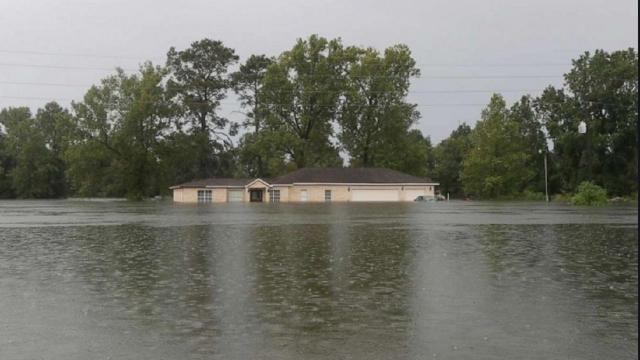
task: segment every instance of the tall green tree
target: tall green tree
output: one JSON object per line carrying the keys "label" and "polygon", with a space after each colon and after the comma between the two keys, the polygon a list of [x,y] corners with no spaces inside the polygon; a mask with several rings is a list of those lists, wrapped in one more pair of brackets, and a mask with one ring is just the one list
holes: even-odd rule
{"label": "tall green tree", "polygon": [[15,193],[11,179],[10,172],[15,166],[15,159],[10,152],[6,134],[0,129],[0,199],[15,198]]}
{"label": "tall green tree", "polygon": [[190,176],[201,178],[217,175],[227,175],[231,172],[233,167],[232,159],[227,153],[233,145],[232,136],[237,133],[237,124],[230,124],[229,120],[218,113],[220,101],[226,98],[227,92],[232,86],[229,71],[229,67],[235,64],[239,59],[234,50],[225,46],[222,42],[209,39],[205,39],[191,43],[189,48],[179,51],[172,47],[167,54],[167,66],[169,73],[167,88],[170,96],[173,100],[178,112],[177,130],[186,132],[197,151],[191,155],[192,164],[189,168]]}
{"label": "tall green tree", "polygon": [[266,116],[266,106],[263,94],[264,77],[269,67],[275,60],[264,55],[252,55],[240,67],[238,71],[232,74],[234,91],[238,94],[242,108],[246,110],[245,114],[246,118],[242,125],[250,132],[244,134],[240,140],[238,147],[239,157],[239,166],[243,174],[253,177],[262,177],[274,175],[274,168],[269,164],[273,162],[282,163],[281,158],[271,156],[275,149],[269,148],[270,143],[266,131],[262,131]]}
{"label": "tall green tree", "polygon": [[252,127],[254,133],[259,132],[264,121],[265,115],[264,102],[262,98],[262,94],[263,80],[269,66],[274,63],[274,59],[270,58],[265,55],[251,55],[244,63],[240,65],[239,70],[231,75],[234,91],[238,94],[241,105],[247,112],[245,113],[246,119],[242,125],[246,128]]}
{"label": "tall green tree", "polygon": [[510,120],[516,123],[518,129],[519,129],[524,148],[528,150],[529,156],[526,166],[533,171],[533,176],[525,186],[529,190],[533,192],[544,192],[545,187],[544,178],[544,159],[545,155],[548,151],[547,142],[543,130],[543,126],[533,107],[533,100],[530,95],[526,95],[512,105],[508,115]]}
{"label": "tall green tree", "polygon": [[[83,102],[72,103],[80,139],[70,151],[70,171],[76,187],[81,194],[89,195],[98,190],[100,195],[125,195],[130,198],[137,199],[159,193],[166,184],[160,184],[157,180],[162,178],[158,164],[158,144],[164,137],[169,126],[170,107],[163,84],[164,70],[147,63],[143,66],[138,74],[129,75],[120,70],[116,74],[103,80],[100,86],[93,86],[86,94]],[[87,173],[86,169],[92,166],[97,166]],[[98,175],[107,175],[104,179]]]}
{"label": "tall green tree", "polygon": [[449,194],[453,197],[461,197],[465,194],[461,177],[463,170],[463,162],[471,148],[471,127],[465,123],[463,123],[449,135],[449,137],[441,141],[434,149],[434,176],[440,183],[440,190],[442,194]]}
{"label": "tall green tree", "polygon": [[65,154],[74,137],[75,127],[70,112],[55,102],[50,102],[37,111],[35,118],[36,127],[42,132],[44,142],[51,155],[51,164],[52,171],[49,183],[54,197],[63,197],[69,195],[69,188],[66,173],[66,167]]}
{"label": "tall green tree", "polygon": [[56,160],[51,150],[47,146],[44,130],[38,126],[29,109],[24,107],[3,109],[0,113],[0,122],[6,130],[6,136],[3,140],[3,145],[14,162],[14,166],[7,170],[2,170],[11,180],[11,192],[21,198],[53,198],[61,195],[55,185],[57,181]]}
{"label": "tall green tree", "polygon": [[527,149],[518,122],[511,120],[504,100],[500,95],[494,94],[487,108],[483,110],[481,119],[476,125],[471,135],[472,147],[464,161],[462,178],[465,192],[486,198],[491,198],[515,195],[524,190],[526,186],[534,175],[532,170],[527,165],[531,156],[531,150]]}
{"label": "tall green tree", "polygon": [[[553,157],[557,166],[553,169],[561,178],[561,191],[574,192],[578,184],[584,181],[592,181],[603,186],[613,195],[623,195],[637,191],[637,161],[638,83],[638,55],[634,48],[610,53],[600,50],[592,54],[587,52],[574,61],[572,69],[565,77],[565,88],[559,89],[549,86],[536,101],[536,109],[543,121],[554,144]],[[583,120],[587,126],[587,134],[578,133],[578,126]]]}
{"label": "tall green tree", "polygon": [[305,40],[299,39],[292,49],[283,53],[268,69],[265,75],[262,89],[266,106],[266,127],[270,134],[267,140],[270,148],[277,149],[275,156],[285,159],[299,168],[309,166],[338,166],[342,164],[337,147],[332,141],[333,131],[332,122],[338,110],[344,81],[342,74],[348,63],[345,59],[345,51],[339,39],[330,40],[314,35]]}
{"label": "tall green tree", "polygon": [[[344,149],[349,153],[352,166],[370,166],[388,167],[410,172],[425,173],[427,159],[423,158],[417,162],[421,164],[419,171],[413,167],[403,168],[403,163],[397,158],[399,153],[410,155],[400,150],[408,150],[411,141],[423,141],[422,136],[409,136],[411,126],[417,122],[419,115],[415,104],[406,103],[411,78],[419,75],[419,71],[408,47],[404,45],[397,45],[386,49],[383,55],[371,48],[359,49],[346,72],[344,87],[344,96],[338,116],[340,131],[338,137]],[[421,148],[421,153],[425,154],[426,149]]]}
{"label": "tall green tree", "polygon": [[[381,158],[382,162],[380,166],[395,169],[419,177],[432,177],[434,169],[433,147],[429,136],[424,136],[420,130],[413,129],[408,131],[402,141],[390,144],[388,153]],[[400,156],[397,154],[403,154]]]}

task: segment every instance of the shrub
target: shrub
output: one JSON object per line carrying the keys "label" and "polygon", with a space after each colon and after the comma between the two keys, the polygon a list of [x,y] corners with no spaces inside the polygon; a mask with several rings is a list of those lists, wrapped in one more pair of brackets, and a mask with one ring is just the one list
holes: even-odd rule
{"label": "shrub", "polygon": [[557,202],[563,202],[567,203],[571,202],[572,197],[570,194],[558,193],[560,194],[556,194],[552,197],[552,201]]}
{"label": "shrub", "polygon": [[522,200],[535,201],[540,201],[545,200],[545,194],[541,192],[537,192],[529,190],[524,190],[521,195]]}
{"label": "shrub", "polygon": [[572,204],[576,205],[599,206],[603,205],[607,203],[607,194],[605,189],[589,181],[584,181],[579,185],[576,193],[571,199]]}

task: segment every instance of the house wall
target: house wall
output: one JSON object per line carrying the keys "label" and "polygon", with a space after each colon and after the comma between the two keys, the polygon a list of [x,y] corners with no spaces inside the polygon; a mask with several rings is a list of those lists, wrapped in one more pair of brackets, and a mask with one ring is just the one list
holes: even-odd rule
{"label": "house wall", "polygon": [[[280,202],[300,202],[302,190],[307,190],[307,202],[324,202],[325,190],[332,190],[332,202],[350,202],[352,199],[352,190],[356,189],[369,190],[383,189],[388,190],[392,189],[399,192],[398,201],[413,201],[416,195],[420,194],[429,197],[435,197],[435,185],[422,186],[380,185],[305,185],[298,184],[291,186],[275,186],[271,189],[280,190]],[[212,202],[216,203],[227,202],[227,188],[181,188],[173,190],[173,202],[197,203],[197,190],[212,190]],[[269,192],[266,188],[263,197],[263,202],[270,202]],[[250,202],[249,189],[247,188],[244,195],[244,202]],[[257,183],[251,188],[262,188],[267,184]]]}
{"label": "house wall", "polygon": [[216,203],[223,202],[227,202],[227,189],[223,188],[183,188],[179,189],[173,189],[173,196],[174,202],[197,203],[197,194],[198,190],[212,190],[212,202]]}
{"label": "house wall", "polygon": [[350,201],[350,194],[348,190],[348,186],[340,185],[294,185],[289,188],[288,201],[291,202],[301,202],[301,194],[302,190],[307,190],[307,202],[325,202],[325,190],[332,190],[332,202],[345,202]]}
{"label": "house wall", "polygon": [[212,196],[212,202],[217,202],[215,203],[223,202],[227,202],[227,189],[225,188],[215,188],[213,189],[208,189],[206,190],[211,190],[213,191]]}
{"label": "house wall", "polygon": [[[274,186],[273,185],[272,190],[279,190],[280,192],[280,202],[289,202],[290,196],[289,187],[287,186]],[[270,199],[267,199],[267,201],[270,201]]]}
{"label": "house wall", "polygon": [[176,188],[178,189],[173,189],[173,201],[176,202],[183,202],[183,189],[181,188]]}
{"label": "house wall", "polygon": [[[390,185],[306,185],[296,184],[288,188],[287,202],[299,202],[301,198],[301,190],[307,190],[307,202],[325,202],[324,197],[324,190],[332,190],[332,202],[350,202],[352,199],[352,190],[393,190],[398,191],[398,195],[399,201],[412,201],[416,198],[414,195],[420,191],[420,195],[431,197],[435,196],[435,186],[431,185],[427,186],[412,186]],[[285,202],[283,196],[283,192],[281,189],[281,202]]]}

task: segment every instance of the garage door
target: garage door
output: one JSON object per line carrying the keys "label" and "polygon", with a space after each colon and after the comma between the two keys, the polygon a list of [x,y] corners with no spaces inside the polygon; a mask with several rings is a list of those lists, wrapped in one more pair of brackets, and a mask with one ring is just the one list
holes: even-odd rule
{"label": "garage door", "polygon": [[412,201],[419,196],[425,196],[425,191],[423,190],[405,190],[405,201]]}
{"label": "garage door", "polygon": [[392,201],[399,201],[399,190],[390,190],[376,189],[374,190],[352,190],[352,201],[357,202],[369,202]]}
{"label": "garage door", "polygon": [[244,190],[228,190],[228,202],[242,202],[243,200],[243,198]]}

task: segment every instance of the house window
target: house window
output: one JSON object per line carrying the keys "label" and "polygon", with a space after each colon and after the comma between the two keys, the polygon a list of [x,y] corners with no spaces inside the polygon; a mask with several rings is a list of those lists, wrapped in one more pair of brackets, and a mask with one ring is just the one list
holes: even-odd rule
{"label": "house window", "polygon": [[308,198],[307,190],[301,190],[300,193],[300,201],[305,202],[309,199]]}
{"label": "house window", "polygon": [[330,190],[325,190],[324,194],[324,198],[325,202],[330,202],[332,199],[332,191]]}
{"label": "house window", "polygon": [[279,202],[280,202],[280,190],[271,190],[269,191],[270,195],[270,202],[274,203]]}
{"label": "house window", "polygon": [[198,190],[197,193],[197,199],[199,203],[208,203],[212,202],[212,190]]}

